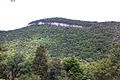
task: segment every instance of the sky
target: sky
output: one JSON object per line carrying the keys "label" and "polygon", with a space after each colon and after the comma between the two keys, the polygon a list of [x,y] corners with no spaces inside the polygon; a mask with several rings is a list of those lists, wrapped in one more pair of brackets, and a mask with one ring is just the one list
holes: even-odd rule
{"label": "sky", "polygon": [[97,21],[101,22],[106,21],[120,21],[120,9],[119,11],[120,5],[120,0],[17,0],[14,2],[9,1],[11,0],[0,0],[0,30],[12,30],[27,26],[28,23],[32,21],[45,18],[56,17],[61,17],[65,18],[81,20],[90,21]]}

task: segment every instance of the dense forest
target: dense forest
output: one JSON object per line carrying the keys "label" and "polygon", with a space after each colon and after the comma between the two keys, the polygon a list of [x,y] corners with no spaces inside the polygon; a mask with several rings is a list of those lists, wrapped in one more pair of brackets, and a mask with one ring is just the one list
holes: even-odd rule
{"label": "dense forest", "polygon": [[[33,21],[27,24],[30,25],[20,29],[19,29],[8,31],[0,31],[0,79],[11,80],[120,80],[120,39],[119,41],[120,35],[120,22],[94,22],[75,20],[68,19],[64,18],[60,18],[56,17],[57,18],[47,18]],[[75,25],[82,26],[82,28],[76,27],[63,26],[47,24],[49,23],[61,23],[71,25]],[[45,23],[43,24],[39,24],[40,22]]]}

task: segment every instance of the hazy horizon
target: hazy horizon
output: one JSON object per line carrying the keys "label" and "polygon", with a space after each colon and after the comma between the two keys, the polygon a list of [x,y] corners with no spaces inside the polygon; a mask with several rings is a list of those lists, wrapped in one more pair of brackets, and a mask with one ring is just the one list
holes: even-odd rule
{"label": "hazy horizon", "polygon": [[23,27],[25,27],[29,22],[40,19],[47,18],[56,17],[60,17],[72,19],[88,21],[96,21],[100,22],[109,21],[120,21],[120,14],[119,7],[120,7],[119,3],[120,1],[118,0],[83,0],[62,0],[58,1],[54,0],[47,1],[49,0],[17,0],[14,2],[9,1],[11,0],[1,0],[0,3],[0,12],[1,10],[0,17],[0,30],[10,30],[17,29]]}

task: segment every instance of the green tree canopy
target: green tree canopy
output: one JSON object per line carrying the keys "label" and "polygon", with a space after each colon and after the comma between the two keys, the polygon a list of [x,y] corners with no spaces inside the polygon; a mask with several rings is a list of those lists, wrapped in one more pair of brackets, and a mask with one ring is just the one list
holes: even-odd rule
{"label": "green tree canopy", "polygon": [[80,63],[79,59],[78,59],[74,56],[71,57],[68,57],[63,60],[63,66],[65,70],[68,74],[68,75],[72,80],[76,80],[78,75],[80,77],[81,76],[82,78],[82,69],[80,67]]}

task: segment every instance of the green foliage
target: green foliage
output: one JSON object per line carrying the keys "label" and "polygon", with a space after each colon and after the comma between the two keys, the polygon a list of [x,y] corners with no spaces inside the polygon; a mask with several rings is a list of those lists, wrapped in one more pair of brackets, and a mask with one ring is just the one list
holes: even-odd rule
{"label": "green foliage", "polygon": [[109,65],[109,60],[108,62],[105,58],[105,60],[101,60],[103,61],[97,62],[94,66],[94,74],[96,78],[96,80],[107,80],[105,79],[111,80],[111,79],[110,75],[108,71]]}
{"label": "green foliage", "polygon": [[114,77],[115,80],[119,80],[120,78],[120,40],[115,43],[114,44],[112,49],[111,50],[111,54],[108,58],[110,61],[110,65],[109,63],[110,69],[109,67],[110,73],[113,79]]}
{"label": "green foliage", "polygon": [[[83,59],[91,58],[95,60],[101,59],[106,57],[111,47],[110,45],[113,39],[117,39],[115,35],[116,30],[114,26],[109,26],[105,25],[102,23],[97,23],[93,25],[92,25],[89,27],[77,28],[67,27],[63,27],[57,26],[59,27],[47,25],[42,25],[30,26],[20,29],[12,31],[5,32],[1,32],[0,35],[0,37],[3,37],[2,39],[0,38],[0,43],[6,43],[8,47],[9,46],[14,47],[16,50],[16,45],[14,45],[13,44],[17,44],[17,50],[21,50],[25,52],[23,53],[35,53],[35,50],[36,46],[40,46],[37,44],[41,44],[45,46],[47,50],[48,54],[49,54],[54,57],[62,57],[67,56],[70,54],[72,54],[78,56]],[[23,49],[20,48],[22,47]]]}
{"label": "green foliage", "polygon": [[36,75],[32,73],[33,74],[26,74],[19,77],[18,80],[41,80],[40,76]]}
{"label": "green foliage", "polygon": [[48,80],[59,80],[60,77],[61,79],[61,75],[62,67],[61,60],[57,58],[54,57],[49,59],[47,65],[48,63]]}
{"label": "green foliage", "polygon": [[65,58],[62,63],[63,63],[63,66],[66,71],[67,72],[69,77],[73,80],[76,80],[78,75],[80,78],[81,76],[83,71],[82,70],[80,67],[80,64],[79,59],[75,58],[77,57],[72,56],[72,57]]}
{"label": "green foliage", "polygon": [[120,78],[120,52],[119,54],[120,48],[120,41],[116,41],[118,42],[113,43],[112,49],[110,51],[111,54],[108,55],[108,58],[106,58],[96,63],[95,62],[94,69],[94,74],[96,78],[96,80],[119,80]]}
{"label": "green foliage", "polygon": [[0,51],[2,51],[2,47],[0,45]]}
{"label": "green foliage", "polygon": [[43,80],[47,80],[47,72],[48,68],[47,63],[47,58],[45,52],[45,48],[42,46],[40,46],[39,48],[38,46],[35,57],[33,61],[33,72],[34,70],[35,74],[40,75],[41,79]]}
{"label": "green foliage", "polygon": [[[11,31],[0,31],[0,78],[3,79],[11,79],[15,80],[16,78],[19,80],[71,80],[119,80],[120,78],[120,44],[119,37],[120,39],[119,30],[119,23],[115,22],[105,22],[101,23],[93,22],[82,22],[78,23],[75,21],[71,21],[67,19],[63,20],[64,19],[58,19],[58,21],[71,24],[78,24],[83,26],[82,28],[64,27],[60,26],[42,25],[34,25]],[[47,19],[48,22],[52,22],[56,21],[56,19]],[[76,55],[71,57],[66,57],[70,55]],[[49,57],[48,58],[46,53],[48,53]],[[39,46],[42,45],[44,46]]]}
{"label": "green foliage", "polygon": [[0,78],[6,78],[6,76],[5,72],[6,68],[4,67],[6,67],[5,60],[6,59],[6,55],[0,52]]}
{"label": "green foliage", "polygon": [[[20,77],[20,75],[25,74],[31,71],[30,68],[31,70],[31,63],[29,59],[26,55],[22,53],[18,53],[13,49],[9,49],[9,50],[4,52],[4,50],[1,54],[0,52],[0,67],[1,65],[0,70],[0,78],[6,79],[10,79],[14,80],[16,78]],[[32,61],[32,58],[31,59]]]}

